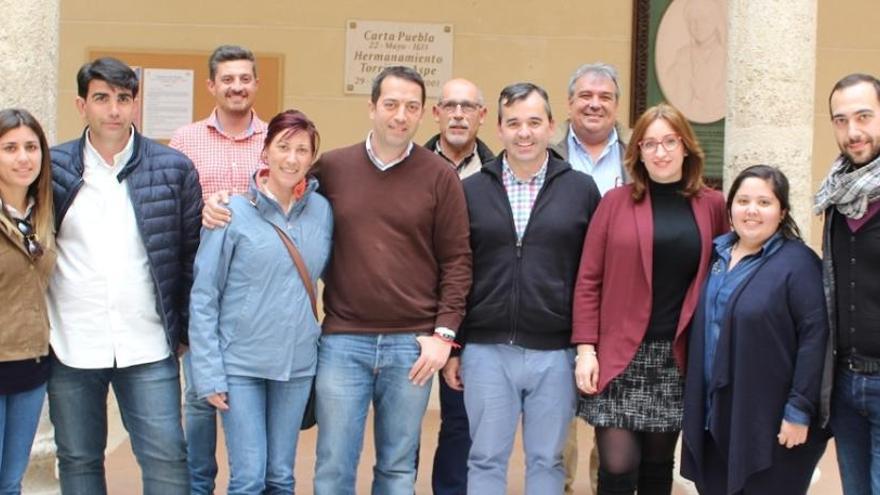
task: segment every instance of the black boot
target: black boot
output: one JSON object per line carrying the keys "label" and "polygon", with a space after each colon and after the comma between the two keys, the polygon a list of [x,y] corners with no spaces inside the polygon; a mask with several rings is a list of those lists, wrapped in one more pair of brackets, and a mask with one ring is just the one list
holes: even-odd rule
{"label": "black boot", "polygon": [[672,490],[673,472],[674,464],[672,460],[660,462],[648,462],[642,461],[639,472],[638,485],[638,491],[639,495],[670,495]]}
{"label": "black boot", "polygon": [[634,495],[639,482],[638,471],[627,472],[618,474],[614,473],[609,473],[600,467],[598,471],[598,495]]}

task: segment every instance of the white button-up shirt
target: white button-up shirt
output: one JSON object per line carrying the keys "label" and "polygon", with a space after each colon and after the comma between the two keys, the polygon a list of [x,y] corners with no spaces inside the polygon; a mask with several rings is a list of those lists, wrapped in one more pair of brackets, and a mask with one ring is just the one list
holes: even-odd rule
{"label": "white button-up shirt", "polygon": [[131,158],[133,151],[133,136],[122,151],[114,156],[112,164],[108,164],[91,144],[87,133],[84,157],[84,182],[67,212],[56,236],[58,258],[56,268],[49,285],[48,302],[51,329],[50,342],[57,357],[67,366],[86,369],[125,367],[155,362],[166,358],[170,353],[162,320],[158,312],[155,288],[146,252],[141,238],[126,181],[118,181],[118,175]]}
{"label": "white button-up shirt", "polygon": [[378,156],[374,151],[371,143],[372,131],[370,131],[366,139],[366,150],[371,161],[380,171],[385,171],[405,160],[410,154],[413,148],[413,142],[410,141],[406,149],[402,155],[397,158],[392,160],[387,163],[382,162]]}

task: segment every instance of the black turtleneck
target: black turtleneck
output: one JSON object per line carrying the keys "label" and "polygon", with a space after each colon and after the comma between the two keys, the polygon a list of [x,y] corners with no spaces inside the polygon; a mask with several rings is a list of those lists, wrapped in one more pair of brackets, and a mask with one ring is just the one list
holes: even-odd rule
{"label": "black turtleneck", "polygon": [[695,276],[699,265],[701,243],[698,229],[693,214],[689,200],[681,194],[683,182],[662,184],[649,181],[650,198],[653,216],[654,231],[653,244],[652,307],[650,319],[645,339],[652,341],[671,341],[674,337],[685,295]]}

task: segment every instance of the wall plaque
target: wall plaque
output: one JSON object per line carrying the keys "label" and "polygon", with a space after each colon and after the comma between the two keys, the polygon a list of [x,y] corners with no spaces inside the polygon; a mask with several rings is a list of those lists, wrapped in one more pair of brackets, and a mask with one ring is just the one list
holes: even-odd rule
{"label": "wall plaque", "polygon": [[726,99],[725,88],[726,76],[727,10],[728,0],[633,0],[632,102],[631,123],[635,121],[647,107],[665,101],[679,109],[690,121],[706,155],[704,175],[709,184],[720,187],[723,174],[724,122]]}
{"label": "wall plaque", "polygon": [[433,98],[440,97],[442,83],[452,77],[453,47],[453,27],[447,24],[408,23],[378,21],[348,20],[346,31],[345,80],[345,94],[370,94],[372,79],[385,67],[393,65],[403,65],[415,68],[423,77],[426,87],[426,95]]}

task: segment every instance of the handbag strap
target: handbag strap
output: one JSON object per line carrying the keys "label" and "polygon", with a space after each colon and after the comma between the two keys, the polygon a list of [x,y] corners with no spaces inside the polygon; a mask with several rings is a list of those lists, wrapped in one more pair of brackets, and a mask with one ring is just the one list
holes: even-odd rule
{"label": "handbag strap", "polygon": [[269,222],[273,227],[285,246],[302,280],[310,299],[312,310],[317,321],[318,318],[317,303],[315,290],[310,277],[308,270],[302,257],[292,240],[276,225]]}

